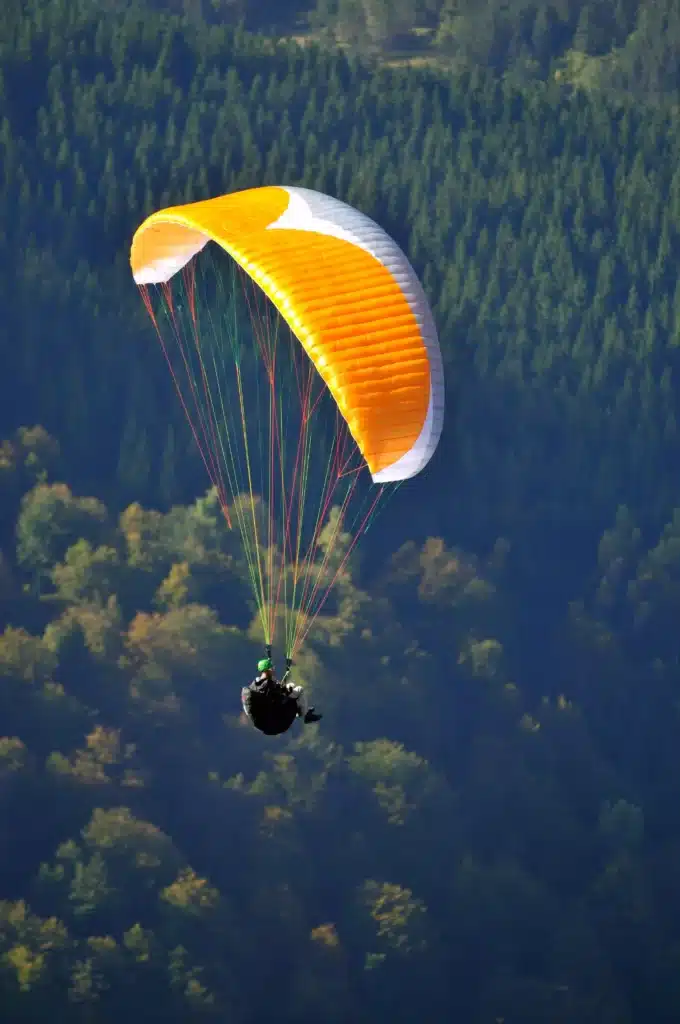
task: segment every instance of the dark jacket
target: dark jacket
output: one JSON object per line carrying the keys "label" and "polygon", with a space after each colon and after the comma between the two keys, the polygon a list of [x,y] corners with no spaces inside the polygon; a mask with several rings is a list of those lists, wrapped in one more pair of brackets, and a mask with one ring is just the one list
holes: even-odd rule
{"label": "dark jacket", "polygon": [[288,730],[299,713],[299,708],[296,699],[288,695],[276,680],[270,680],[263,674],[241,690],[242,706],[247,716],[257,729],[267,735],[278,735]]}

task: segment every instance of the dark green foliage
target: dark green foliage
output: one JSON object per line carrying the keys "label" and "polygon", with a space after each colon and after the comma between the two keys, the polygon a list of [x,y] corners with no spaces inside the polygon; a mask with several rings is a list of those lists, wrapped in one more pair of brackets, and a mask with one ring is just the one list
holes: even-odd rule
{"label": "dark green foliage", "polygon": [[[312,4],[7,0],[0,15],[0,298],[0,501],[0,901],[0,1016],[4,1022],[234,1021],[238,1024],[445,1020],[661,1024],[680,1019],[679,785],[680,457],[677,419],[680,328],[680,137],[672,101],[677,89],[677,4],[649,3],[340,2]],[[333,613],[322,616],[295,670],[326,712],[322,726],[269,744],[239,721],[237,693],[259,655],[244,567],[213,495],[194,500],[207,486],[126,262],[132,231],[155,206],[281,180],[331,191],[380,220],[408,251],[434,304],[447,363],[448,419],[440,450],[426,475],[401,490],[365,543],[366,578],[347,580]],[[290,33],[316,12],[315,30],[344,44],[343,54],[249,34],[238,25]],[[394,67],[373,58],[417,49],[449,67]]]}
{"label": "dark green foliage", "polygon": [[[74,467],[73,481],[122,504],[134,498],[156,503],[187,499],[203,487],[202,472],[126,262],[134,227],[153,207],[259,183],[287,181],[329,190],[378,218],[405,245],[433,300],[448,365],[449,409],[446,433],[433,471],[419,489],[419,536],[451,530],[473,547],[488,547],[501,532],[531,564],[537,591],[553,576],[556,545],[569,557],[565,589],[581,585],[585,553],[621,503],[635,509],[644,530],[657,529],[680,501],[675,344],[680,306],[674,268],[680,254],[680,183],[676,119],[664,110],[621,107],[552,85],[521,86],[475,69],[450,76],[385,67],[372,73],[352,57],[330,56],[315,47],[275,46],[266,38],[152,13],[113,13],[106,32],[90,3],[69,4],[68,17],[58,5],[35,0],[20,9],[2,55],[5,118],[0,135],[4,209],[3,238],[0,410],[8,430],[25,417],[38,419],[57,432]],[[386,516],[386,550],[399,544],[399,525]]]}
{"label": "dark green foliage", "polygon": [[[228,558],[214,496],[163,515],[132,504],[117,522],[95,499],[74,499],[68,486],[40,483],[23,495],[21,517],[49,492],[81,515],[69,518],[70,548],[41,548],[43,628],[26,629],[36,611],[15,602],[16,625],[0,633],[0,879],[0,997],[5,1021],[171,1020],[306,1021],[439,1020],[454,1011],[464,1020],[667,1021],[680,1012],[676,975],[680,914],[676,884],[680,802],[676,700],[680,639],[671,624],[679,615],[678,515],[648,552],[630,511],[623,507],[600,541],[597,573],[582,601],[563,608],[559,629],[550,637],[515,632],[504,542],[485,563],[436,539],[403,546],[372,593],[345,578],[336,614],[322,615],[294,670],[326,712],[323,729],[300,727],[281,740],[267,741],[238,716],[238,686],[248,679],[259,651],[250,630],[229,626],[232,596],[242,585],[238,560]],[[88,543],[93,520],[81,510],[96,510],[106,545]],[[205,605],[205,569],[221,578]],[[30,578],[7,548],[19,584]],[[55,523],[64,521],[63,507],[51,503]]]}

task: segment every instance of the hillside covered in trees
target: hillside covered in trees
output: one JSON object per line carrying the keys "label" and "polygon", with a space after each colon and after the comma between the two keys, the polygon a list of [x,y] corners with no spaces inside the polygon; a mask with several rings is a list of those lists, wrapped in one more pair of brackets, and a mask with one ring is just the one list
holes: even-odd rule
{"label": "hillside covered in trees", "polygon": [[[567,83],[621,97],[674,102],[679,85],[680,7],[672,0],[474,0],[115,0],[115,10],[162,11],[185,15],[192,23],[215,25],[242,25],[252,31],[337,46],[371,59],[399,64],[430,65],[442,69],[488,67],[524,82],[553,76]],[[103,9],[110,11],[114,1],[102,2]]]}
{"label": "hillside covered in trees", "polygon": [[[680,482],[677,373],[680,338],[680,137],[669,80],[655,90],[571,88],[573,33],[595,23],[593,5],[563,5],[568,31],[536,75],[489,54],[422,67],[396,66],[338,38],[341,5],[280,8],[280,18],[248,24],[248,4],[180,5],[28,1],[4,6],[0,39],[0,296],[0,704],[0,1003],[4,1021],[230,1020],[242,1023],[461,1019],[472,1024],[666,1024],[679,1018]],[[448,406],[444,438],[430,467],[385,510],[380,529],[338,582],[337,603],[321,617],[295,669],[326,713],[322,725],[265,742],[240,721],[237,695],[261,649],[241,563],[207,483],[130,274],[129,239],[145,215],[162,205],[280,181],[336,194],[378,220],[408,252],[434,308],[446,362]],[[620,48],[648,37],[674,46],[673,7],[659,29],[650,6],[608,4]],[[417,24],[440,32],[448,4],[418,6]],[[536,4],[524,20],[505,4],[514,33],[536,32]],[[323,15],[305,43],[276,39]],[[612,51],[592,43],[578,51],[597,60]]]}
{"label": "hillside covered in trees", "polygon": [[[323,727],[301,727],[284,741],[264,739],[240,718],[234,680],[246,679],[261,648],[252,629],[234,626],[233,597],[244,588],[243,568],[225,553],[226,528],[219,504],[211,494],[162,514],[132,503],[118,517],[96,497],[80,497],[51,473],[59,465],[59,448],[43,429],[22,430],[2,446],[2,508],[16,510],[16,547],[2,561],[0,608],[8,624],[0,640],[0,810],[3,826],[0,850],[0,990],[4,1020],[117,1021],[123,1014],[144,1020],[317,1021],[424,1020],[606,1022],[670,1021],[678,1014],[678,748],[676,599],[671,578],[678,526],[647,551],[624,513],[602,539],[598,571],[584,598],[566,610],[559,632],[538,652],[517,650],[501,545],[486,562],[433,538],[421,546],[405,543],[369,593],[344,571],[335,614],[321,616],[295,670],[327,712]],[[532,656],[541,660],[540,691],[533,692]]]}

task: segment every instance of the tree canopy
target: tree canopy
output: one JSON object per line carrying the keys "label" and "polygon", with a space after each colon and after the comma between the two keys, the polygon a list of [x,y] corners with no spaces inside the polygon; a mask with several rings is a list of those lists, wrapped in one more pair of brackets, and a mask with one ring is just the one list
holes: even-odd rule
{"label": "tree canopy", "polygon": [[[0,296],[0,900],[0,1002],[4,1022],[156,1020],[429,1021],[661,1024],[680,1018],[678,707],[680,535],[677,356],[680,327],[680,138],[677,121],[677,10],[673,3],[382,3],[376,0],[278,4],[14,0],[3,6],[0,40]],[[130,275],[127,252],[134,227],[154,208],[261,183],[308,185],[346,200],[380,221],[407,251],[434,307],[447,366],[447,428],[431,468],[389,508],[296,660],[295,674],[325,712],[321,725],[265,740],[240,718],[238,694],[262,650],[242,555],[207,484]]]}

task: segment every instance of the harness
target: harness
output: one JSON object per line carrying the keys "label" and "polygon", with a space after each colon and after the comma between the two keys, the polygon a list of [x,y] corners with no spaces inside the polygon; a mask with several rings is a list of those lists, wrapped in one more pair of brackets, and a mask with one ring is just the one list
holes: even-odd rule
{"label": "harness", "polygon": [[286,731],[297,717],[298,707],[296,698],[290,695],[280,682],[261,672],[250,685],[242,690],[242,705],[246,714],[259,730],[270,735],[275,735]]}

